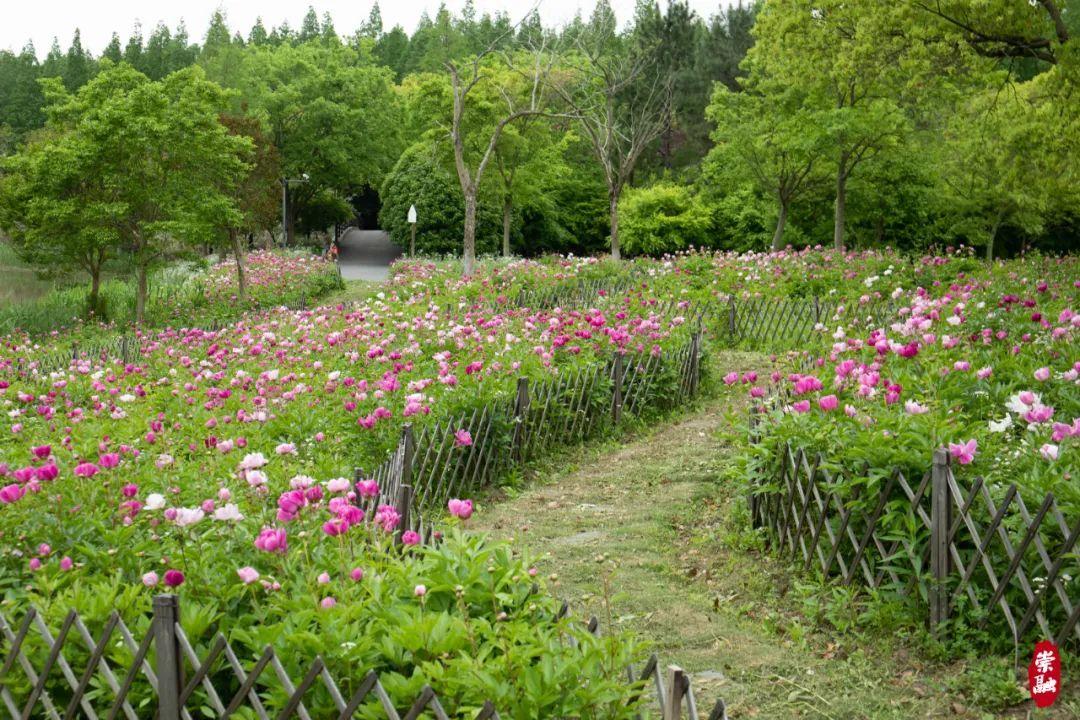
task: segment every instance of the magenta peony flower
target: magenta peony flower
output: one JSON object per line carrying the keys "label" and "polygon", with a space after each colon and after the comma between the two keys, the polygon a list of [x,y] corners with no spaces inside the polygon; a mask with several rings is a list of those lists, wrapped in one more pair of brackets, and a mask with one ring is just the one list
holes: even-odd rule
{"label": "magenta peony flower", "polygon": [[950,443],[948,447],[950,455],[961,465],[971,464],[977,452],[977,439],[972,439],[962,443]]}
{"label": "magenta peony flower", "polygon": [[287,534],[284,529],[268,528],[264,528],[260,533],[254,542],[256,548],[266,552],[272,552],[285,553],[287,549]]}
{"label": "magenta peony flower", "polygon": [[419,545],[421,540],[419,534],[411,530],[403,532],[401,540],[404,545],[409,546]]}
{"label": "magenta peony flower", "polygon": [[88,478],[98,474],[99,470],[98,466],[92,463],[86,462],[85,461],[80,463],[75,467],[73,472],[76,477],[84,477]]}
{"label": "magenta peony flower", "polygon": [[459,447],[465,447],[470,446],[474,443],[470,432],[464,429],[460,429],[455,432],[455,445]]}
{"label": "magenta peony flower", "polygon": [[466,521],[472,514],[474,509],[472,501],[468,499],[463,500],[454,498],[448,502],[448,509],[451,515],[459,518]]}
{"label": "magenta peony flower", "polygon": [[357,567],[350,570],[350,578],[354,581],[358,581],[362,580],[364,576],[364,572],[362,568]]}
{"label": "magenta peony flower", "polygon": [[826,412],[836,409],[838,405],[838,398],[834,395],[827,395],[819,398],[819,407]]}

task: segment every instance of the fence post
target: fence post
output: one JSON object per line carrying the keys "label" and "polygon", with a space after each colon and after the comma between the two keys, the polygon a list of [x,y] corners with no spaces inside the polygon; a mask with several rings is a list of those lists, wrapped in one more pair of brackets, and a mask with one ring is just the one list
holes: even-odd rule
{"label": "fence post", "polygon": [[622,416],[623,398],[624,360],[622,353],[617,353],[614,358],[613,375],[613,385],[612,416],[615,423],[619,422]]}
{"label": "fence post", "polygon": [[691,336],[691,363],[690,392],[692,397],[696,397],[698,393],[700,376],[701,335],[700,329]]}
{"label": "fence post", "polygon": [[518,377],[514,411],[515,428],[512,440],[513,444],[512,450],[513,456],[518,462],[522,461],[527,438],[526,433],[526,420],[530,402],[527,377]]}
{"label": "fence post", "polygon": [[820,305],[818,296],[815,294],[813,297],[814,317],[815,323],[815,327],[820,324]]}
{"label": "fence post", "polygon": [[951,499],[949,487],[950,463],[948,452],[945,448],[938,448],[934,450],[931,474],[931,530],[930,567],[932,578],[928,594],[930,607],[930,629],[936,633],[938,626],[949,618],[949,600],[947,583],[950,572],[949,541],[949,531],[951,524]]}
{"label": "fence post", "polygon": [[178,596],[170,594],[160,594],[153,597],[153,616],[151,630],[154,636],[158,685],[157,690],[159,711],[158,716],[160,720],[180,720],[181,710],[179,703],[183,682],[182,654],[176,632],[176,624],[180,620]]}
{"label": "fence post", "polygon": [[73,341],[72,346],[72,354],[71,358],[73,362],[78,359],[78,343]]}
{"label": "fence post", "polygon": [[734,295],[729,295],[728,329],[731,337],[734,338],[736,334],[736,309]]}
{"label": "fence post", "polygon": [[682,699],[685,692],[686,677],[682,669],[671,664],[668,668],[667,677],[667,693],[662,712],[663,720],[680,720],[681,714]]}
{"label": "fence post", "polygon": [[399,517],[399,523],[394,535],[394,543],[401,546],[404,532],[411,529],[409,525],[410,519],[410,512],[413,494],[412,486],[409,484],[402,484],[399,489],[398,496],[396,500],[396,507]]}
{"label": "fence post", "polygon": [[402,432],[401,443],[403,447],[403,457],[402,462],[400,484],[405,485],[412,485],[413,463],[415,451],[415,444],[412,425],[411,423],[405,423],[402,427]]}

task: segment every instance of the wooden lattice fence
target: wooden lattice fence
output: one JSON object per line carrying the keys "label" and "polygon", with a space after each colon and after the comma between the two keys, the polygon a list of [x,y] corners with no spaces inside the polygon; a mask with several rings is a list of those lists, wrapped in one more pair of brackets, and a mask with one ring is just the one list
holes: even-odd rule
{"label": "wooden lattice fence", "polygon": [[[315,654],[299,682],[290,676],[276,650],[268,644],[256,659],[236,650],[226,636],[218,632],[202,657],[182,626],[180,601],[174,594],[154,597],[152,618],[140,638],[117,612],[113,611],[96,637],[76,611],[70,611],[58,629],[49,628],[38,609],[30,606],[20,619],[11,620],[0,611],[0,646],[4,663],[0,667],[0,700],[12,720],[84,718],[182,720],[204,717],[219,720],[235,716],[269,720],[371,717],[404,720],[431,717],[441,720],[450,718],[433,686],[426,684],[407,708],[396,706],[376,672],[359,670],[355,676],[334,678],[322,657]],[[654,654],[638,669],[628,666],[626,702],[635,703],[651,683],[654,702],[663,720],[698,719],[696,703],[689,677],[675,665],[667,667],[666,678]],[[488,700],[473,717],[477,720],[497,720],[498,709]],[[726,716],[723,701],[718,701],[708,719],[723,720]],[[589,623],[589,631],[598,631],[595,619]]]}
{"label": "wooden lattice fence", "polygon": [[928,623],[934,629],[961,612],[980,628],[1003,622],[1016,644],[1034,637],[1053,638],[1058,645],[1080,642],[1080,565],[1075,548],[1080,534],[1080,520],[1066,521],[1052,493],[1045,494],[1033,512],[1015,484],[993,489],[979,476],[964,484],[956,476],[946,450],[937,449],[927,472],[910,479],[898,470],[872,481],[867,471],[832,472],[820,457],[784,445],[780,448],[774,475],[761,478],[750,499],[753,524],[766,529],[772,548],[848,585],[855,583],[912,598],[926,609]]}
{"label": "wooden lattice fence", "polygon": [[[467,497],[505,477],[512,470],[558,447],[580,442],[616,425],[626,417],[670,409],[698,395],[701,382],[703,349],[701,335],[695,332],[683,345],[669,352],[617,354],[607,363],[582,367],[535,383],[523,377],[517,381],[514,396],[484,404],[463,414],[439,419],[416,432],[410,423],[403,426],[398,445],[369,476],[359,467],[353,473],[357,480],[370,476],[378,482],[380,493],[377,503],[394,505],[410,521],[409,528],[424,535],[432,530],[423,520],[424,511],[444,508],[451,497]],[[469,444],[464,444],[457,438],[460,431],[468,432]]]}

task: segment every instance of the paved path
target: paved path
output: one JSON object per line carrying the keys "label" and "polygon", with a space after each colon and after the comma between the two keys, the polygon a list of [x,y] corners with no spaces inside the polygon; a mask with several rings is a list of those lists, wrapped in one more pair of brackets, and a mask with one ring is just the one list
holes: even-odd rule
{"label": "paved path", "polygon": [[380,230],[360,230],[350,227],[339,241],[339,263],[343,279],[356,280],[379,281],[387,278],[390,264],[403,253],[402,248],[390,242],[388,234]]}

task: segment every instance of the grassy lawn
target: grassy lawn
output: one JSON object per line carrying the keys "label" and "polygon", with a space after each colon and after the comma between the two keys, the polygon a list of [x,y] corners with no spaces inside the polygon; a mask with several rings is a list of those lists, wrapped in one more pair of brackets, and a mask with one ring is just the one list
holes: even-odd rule
{"label": "grassy lawn", "polygon": [[[571,602],[575,615],[605,617],[605,597],[610,599],[612,621],[633,628],[651,641],[663,664],[678,663],[691,672],[700,710],[705,715],[719,696],[726,700],[731,718],[805,718],[1026,717],[1032,710],[1011,679],[1011,663],[1003,660],[932,662],[918,631],[900,635],[852,628],[840,633],[834,625],[814,619],[824,612],[835,620],[859,611],[861,599],[825,590],[760,550],[760,541],[747,531],[744,502],[723,479],[731,464],[733,417],[743,411],[743,392],[723,392],[675,420],[635,432],[632,440],[572,451],[523,490],[501,501],[486,503],[475,521],[498,537],[509,538],[539,557],[542,574],[557,574],[561,595]],[[759,369],[766,365],[759,356],[732,353],[722,357],[723,371]],[[1055,715],[1041,712],[1037,717],[1074,717],[1079,706],[1075,697],[1060,699]]]}
{"label": "grassy lawn", "polygon": [[8,305],[33,300],[47,293],[53,286],[52,282],[39,279],[33,269],[22,262],[14,253],[9,245],[0,236],[0,306]]}

